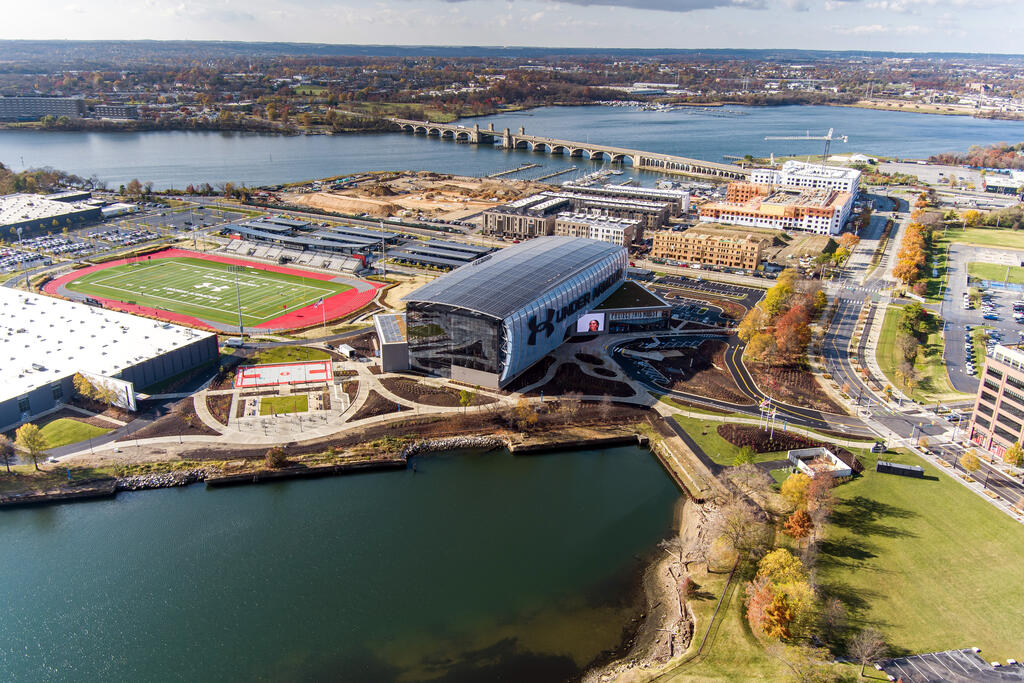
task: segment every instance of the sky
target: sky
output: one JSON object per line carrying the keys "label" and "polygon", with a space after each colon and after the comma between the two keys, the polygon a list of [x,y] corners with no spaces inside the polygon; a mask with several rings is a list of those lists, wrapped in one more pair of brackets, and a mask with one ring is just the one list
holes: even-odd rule
{"label": "sky", "polygon": [[5,7],[0,25],[0,39],[179,39],[423,45],[484,45],[637,48],[780,48],[1023,53],[1018,30],[1024,26],[1024,3],[1013,0],[394,0],[54,0],[34,0]]}

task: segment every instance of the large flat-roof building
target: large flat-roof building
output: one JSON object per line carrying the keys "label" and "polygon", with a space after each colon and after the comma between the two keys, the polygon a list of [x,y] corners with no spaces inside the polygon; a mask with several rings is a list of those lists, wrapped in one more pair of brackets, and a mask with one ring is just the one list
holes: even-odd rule
{"label": "large flat-roof building", "polygon": [[838,235],[852,212],[854,194],[833,189],[772,188],[768,185],[758,185],[747,183],[730,184],[725,201],[707,202],[698,209],[701,220],[753,227],[783,230],[804,230],[821,234]]}
{"label": "large flat-roof building", "polygon": [[[406,296],[406,327],[410,369],[488,387],[502,387],[561,344],[591,310],[603,301],[624,281],[629,260],[625,247],[587,239],[550,236],[542,237],[501,250],[444,275]],[[603,332],[599,323],[585,331]]]}
{"label": "large flat-roof building", "polygon": [[861,173],[858,169],[813,164],[791,160],[784,163],[781,169],[760,168],[751,170],[750,181],[756,184],[797,188],[832,190],[854,194],[859,190]]}
{"label": "large flat-roof building", "polygon": [[971,443],[1001,457],[1005,451],[1016,442],[1024,442],[1024,350],[1018,345],[1011,346],[997,345],[991,354],[987,356],[967,434]]}
{"label": "large flat-roof building", "polygon": [[56,117],[65,116],[72,118],[81,118],[85,111],[84,100],[80,98],[52,97],[22,96],[8,97],[0,96],[0,121],[30,121],[39,120],[44,116],[51,115]]}
{"label": "large flat-roof building", "polygon": [[762,260],[765,249],[772,241],[759,235],[747,234],[739,234],[704,229],[699,226],[683,231],[660,231],[654,234],[650,256],[654,258],[689,263],[751,270],[756,269]]}
{"label": "large flat-roof building", "polygon": [[0,365],[3,381],[0,385],[0,429],[5,429],[54,408],[74,395],[72,379],[76,373],[122,380],[140,389],[217,358],[218,352],[214,334],[70,301],[7,288],[0,288]]}
{"label": "large flat-roof building", "polygon": [[102,216],[101,207],[78,201],[68,201],[59,195],[41,195],[20,193],[0,197],[0,232],[4,233],[4,239],[11,239],[10,230],[21,228],[27,233],[36,233],[50,231],[60,232],[63,228],[89,220],[99,220]]}
{"label": "large flat-roof building", "polygon": [[642,241],[644,228],[657,228],[666,224],[670,217],[677,215],[689,205],[689,193],[670,190],[658,190],[620,186],[577,188],[569,186],[557,191],[547,191],[487,210],[483,215],[484,233],[510,239],[528,239],[555,234],[555,224],[558,214],[568,211],[576,213],[599,213],[608,217],[638,221],[633,240]]}

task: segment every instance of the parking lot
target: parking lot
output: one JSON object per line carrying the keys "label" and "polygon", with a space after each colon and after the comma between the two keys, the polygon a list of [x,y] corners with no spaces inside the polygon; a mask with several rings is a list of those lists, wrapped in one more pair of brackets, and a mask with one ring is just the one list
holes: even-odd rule
{"label": "parking lot", "polygon": [[49,265],[53,261],[49,257],[8,247],[0,247],[0,272],[6,273],[23,269],[31,269],[36,267]]}
{"label": "parking lot", "polygon": [[[940,311],[945,325],[945,359],[951,382],[956,390],[969,393],[977,392],[978,376],[983,368],[969,362],[973,357],[973,343],[968,345],[969,333],[979,328],[988,328],[990,339],[987,349],[993,348],[996,343],[1013,344],[1021,342],[1024,325],[1014,320],[1014,302],[1024,299],[1024,292],[994,287],[981,288],[980,283],[967,283],[968,263],[977,262],[997,263],[1019,261],[1019,254],[989,247],[976,247],[960,244],[952,244],[949,251],[947,287]],[[981,301],[965,309],[965,300],[971,286],[981,289]]]}

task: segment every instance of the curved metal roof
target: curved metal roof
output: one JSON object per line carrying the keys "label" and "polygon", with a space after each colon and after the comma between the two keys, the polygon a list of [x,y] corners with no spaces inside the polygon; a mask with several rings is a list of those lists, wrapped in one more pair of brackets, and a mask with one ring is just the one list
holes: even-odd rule
{"label": "curved metal roof", "polygon": [[553,236],[537,238],[493,253],[439,277],[405,297],[405,301],[443,304],[468,309],[497,318],[503,319],[597,262],[625,251],[624,247],[610,243],[581,238]]}

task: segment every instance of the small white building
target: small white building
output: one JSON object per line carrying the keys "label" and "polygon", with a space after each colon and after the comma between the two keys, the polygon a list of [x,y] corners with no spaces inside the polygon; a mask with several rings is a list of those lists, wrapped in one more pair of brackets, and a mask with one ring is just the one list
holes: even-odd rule
{"label": "small white building", "polygon": [[812,478],[821,472],[829,472],[834,478],[852,476],[854,470],[824,447],[789,450],[787,456],[789,461],[796,469]]}

